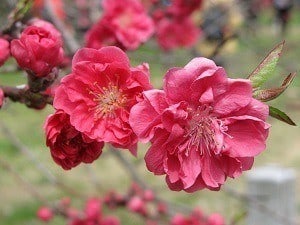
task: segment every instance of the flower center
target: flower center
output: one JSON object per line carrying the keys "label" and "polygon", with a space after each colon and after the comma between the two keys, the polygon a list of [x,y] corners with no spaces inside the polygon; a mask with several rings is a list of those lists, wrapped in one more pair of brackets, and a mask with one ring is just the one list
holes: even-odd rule
{"label": "flower center", "polygon": [[117,115],[115,113],[117,109],[124,107],[126,102],[127,102],[127,98],[117,86],[111,83],[109,83],[107,87],[101,87],[96,83],[94,83],[94,85],[95,89],[88,92],[90,94],[94,96],[93,100],[96,104],[97,105],[89,109],[94,111],[94,119],[97,120],[100,118],[111,117],[109,118],[113,118]]}
{"label": "flower center", "polygon": [[195,111],[191,111],[191,119],[186,131],[185,140],[186,146],[185,150],[185,154],[188,156],[191,150],[196,150],[202,155],[206,153],[211,157],[212,152],[219,153],[223,146],[222,137],[221,139],[217,137],[218,134],[222,136],[222,134],[226,134],[227,128],[222,122],[221,120],[211,115],[212,107],[204,105],[200,107]]}
{"label": "flower center", "polygon": [[119,26],[123,29],[128,29],[130,25],[132,22],[132,18],[130,12],[125,12],[119,16]]}

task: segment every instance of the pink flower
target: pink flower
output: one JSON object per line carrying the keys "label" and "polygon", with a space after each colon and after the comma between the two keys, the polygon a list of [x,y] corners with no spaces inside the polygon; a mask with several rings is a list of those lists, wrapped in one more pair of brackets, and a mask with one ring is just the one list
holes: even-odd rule
{"label": "pink flower", "polygon": [[54,25],[49,22],[46,21],[41,19],[33,18],[35,19],[31,19],[28,23],[28,25],[33,26],[34,26],[45,29],[46,30],[53,36],[55,37],[58,42],[62,45],[63,45],[63,41],[61,33],[54,27]]}
{"label": "pink flower", "polygon": [[4,93],[2,89],[0,87],[0,109],[2,107],[4,100]]}
{"label": "pink flower", "polygon": [[74,217],[74,216],[69,219],[73,219],[71,220],[70,225],[119,225],[120,223],[117,217],[111,216],[103,216],[102,207],[102,201],[96,198],[92,198],[87,201],[85,208],[84,216],[81,216],[81,218],[78,217],[78,215]]}
{"label": "pink flower", "polygon": [[171,190],[183,190],[190,192],[205,188],[216,190],[225,182],[227,177],[235,178],[241,175],[242,171],[249,170],[252,166],[254,157],[264,150],[269,127],[265,122],[268,115],[268,106],[252,98],[252,87],[249,80],[241,79],[228,79],[224,69],[216,66],[214,62],[205,58],[195,58],[183,68],[174,68],[169,70],[164,77],[164,90],[150,90],[143,93],[144,98],[132,108],[129,120],[133,129],[142,141],[151,140],[152,144],[145,157],[147,168],[156,175],[166,175],[166,182]]}
{"label": "pink flower", "polygon": [[184,17],[188,16],[196,10],[201,8],[202,0],[171,0],[171,4],[168,6],[167,11],[173,15],[179,17]]}
{"label": "pink flower", "polygon": [[9,58],[10,54],[9,42],[6,40],[2,38],[0,38],[0,66],[2,66],[8,58]]}
{"label": "pink flower", "polygon": [[[108,24],[108,26],[114,34],[119,43],[120,43],[127,49],[132,50],[138,48],[140,44],[146,42],[150,38],[154,31],[154,25],[152,19],[148,16],[142,3],[138,0],[125,0],[121,2],[118,0],[104,0],[103,5],[104,15],[102,19]],[[101,35],[99,38],[102,39]]]}
{"label": "pink flower", "polygon": [[130,211],[142,214],[143,215],[147,215],[147,210],[146,205],[143,199],[138,196],[134,196],[128,201],[127,206],[127,207]]}
{"label": "pink flower", "polygon": [[103,19],[99,21],[94,25],[92,27],[86,34],[85,37],[86,47],[92,48],[99,49],[102,47],[113,45],[121,48],[124,49],[124,47],[117,39],[114,31],[110,25],[110,23],[104,19]]}
{"label": "pink flower", "polygon": [[174,19],[165,18],[158,21],[157,26],[157,34],[156,32],[157,37],[156,37],[159,45],[162,49],[166,50],[170,50],[181,47],[190,47],[194,45],[197,41],[200,35],[200,29],[196,27],[196,26],[191,19],[192,18],[187,17],[186,18]]}
{"label": "pink flower", "polygon": [[203,225],[200,220],[196,218],[192,218],[186,217],[181,214],[176,214],[172,219],[170,225]]}
{"label": "pink flower", "polygon": [[76,166],[82,162],[87,163],[91,163],[95,160],[101,155],[103,146],[103,142],[99,142],[92,140],[77,130],[70,124],[69,120],[69,116],[59,109],[56,113],[49,116],[45,124],[45,128],[47,141],[46,144],[50,149],[52,157],[56,163],[60,165],[63,169],[68,170]]}
{"label": "pink flower", "polygon": [[215,213],[213,214],[212,214],[208,217],[207,222],[208,225],[225,225],[225,223],[224,218],[219,214]]}
{"label": "pink flower", "polygon": [[99,50],[85,48],[78,51],[73,58],[72,67],[72,73],[62,79],[60,86],[57,88],[54,99],[54,108],[61,109],[70,115],[70,122],[76,129],[89,137],[89,138],[111,143],[116,147],[127,148],[135,154],[136,148],[137,138],[129,124],[129,112],[131,108],[137,101],[137,97],[141,95],[142,91],[150,89],[148,65],[144,64],[135,68],[131,68],[129,64],[129,59],[123,51],[116,47],[104,47]]}
{"label": "pink flower", "polygon": [[39,209],[37,213],[37,217],[41,220],[46,222],[49,221],[53,218],[53,214],[52,210],[47,207],[43,207],[39,208]]}
{"label": "pink flower", "polygon": [[100,200],[95,198],[92,198],[88,200],[86,204],[85,211],[86,218],[88,218],[90,220],[98,220],[102,215],[102,204]]}
{"label": "pink flower", "polygon": [[38,27],[41,25],[39,21],[38,26],[28,26],[22,33],[20,39],[12,40],[11,45],[11,52],[12,56],[16,59],[20,67],[27,70],[31,71],[35,76],[39,77],[43,77],[48,75],[54,67],[59,66],[63,61],[63,54],[62,43],[61,39],[58,35],[58,31],[53,27],[46,25],[42,27]]}

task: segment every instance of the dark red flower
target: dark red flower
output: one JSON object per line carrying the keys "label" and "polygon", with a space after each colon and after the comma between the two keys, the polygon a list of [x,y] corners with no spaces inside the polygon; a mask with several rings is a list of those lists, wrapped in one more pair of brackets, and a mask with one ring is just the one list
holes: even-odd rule
{"label": "dark red flower", "polygon": [[64,169],[68,170],[76,166],[82,162],[85,163],[91,163],[95,160],[101,155],[104,144],[103,142],[98,142],[89,138],[85,135],[75,129],[70,123],[69,115],[65,114],[63,111],[59,110],[54,113],[48,117],[45,126],[46,136],[47,140],[46,145],[50,148],[51,154],[55,162],[61,166]]}

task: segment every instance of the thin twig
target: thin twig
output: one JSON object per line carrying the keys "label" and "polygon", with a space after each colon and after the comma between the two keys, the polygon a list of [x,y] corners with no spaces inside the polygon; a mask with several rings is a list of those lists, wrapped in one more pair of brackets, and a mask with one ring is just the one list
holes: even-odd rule
{"label": "thin twig", "polygon": [[238,37],[239,36],[235,33],[231,35],[227,37],[226,37],[219,41],[213,52],[207,57],[209,58],[213,58],[217,56],[227,42]]}
{"label": "thin twig", "polygon": [[89,165],[85,164],[85,167],[88,172],[89,177],[91,182],[93,185],[97,190],[97,191],[102,189],[102,187],[92,167],[90,166],[92,165]]}
{"label": "thin twig", "polygon": [[27,181],[22,177],[19,174],[11,165],[1,158],[0,159],[0,166],[7,171],[11,173],[14,178],[22,185],[30,192],[30,194],[36,198],[44,204],[48,204],[47,200],[41,194]]}
{"label": "thin twig", "polygon": [[85,196],[81,193],[80,193],[76,190],[66,185],[55,177],[36,157],[17,137],[1,120],[0,123],[0,128],[3,132],[3,133],[6,137],[11,143],[17,149],[28,158],[31,162],[45,177],[50,183],[55,185],[73,195],[78,196]]}
{"label": "thin twig", "polygon": [[[120,162],[123,167],[129,174],[134,182],[135,182],[144,189],[153,190],[148,184],[143,181],[143,180],[137,172],[135,167],[133,166],[131,162],[126,159],[119,151],[110,145],[109,146],[109,150],[114,157]],[[169,216],[173,215],[178,211],[188,214],[188,213],[192,212],[192,208],[189,207],[183,204],[172,202],[169,201],[161,198],[156,195],[155,198],[155,202],[160,202],[168,206],[169,212]]]}
{"label": "thin twig", "polygon": [[69,31],[68,29],[62,21],[58,18],[57,17],[54,12],[53,5],[50,0],[45,0],[45,8],[47,13],[51,19],[54,24],[62,34],[63,37],[65,41],[65,43],[70,51],[71,55],[73,55],[80,47],[80,46],[77,41],[74,37]]}

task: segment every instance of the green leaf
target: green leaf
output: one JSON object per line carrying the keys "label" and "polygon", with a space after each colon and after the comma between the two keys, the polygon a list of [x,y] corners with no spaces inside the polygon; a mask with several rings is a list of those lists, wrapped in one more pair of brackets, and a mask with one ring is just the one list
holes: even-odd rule
{"label": "green leaf", "polygon": [[12,23],[14,23],[19,20],[22,19],[31,7],[33,3],[33,0],[19,0],[17,4],[16,5],[15,9],[13,10],[9,16],[9,17],[12,21]]}
{"label": "green leaf", "polygon": [[270,106],[269,107],[269,115],[272,116],[272,117],[284,122],[290,125],[296,126],[296,125],[288,115],[280,110],[274,107]]}
{"label": "green leaf", "polygon": [[258,88],[262,86],[272,75],[275,68],[277,64],[283,48],[285,42],[283,40],[283,42],[277,45],[262,61],[256,68],[247,78],[251,80],[253,88]]}
{"label": "green leaf", "polygon": [[296,73],[290,73],[284,80],[280,87],[260,90],[255,90],[253,94],[253,97],[261,101],[267,102],[276,98],[286,90],[286,89],[291,83],[292,82],[296,75]]}

